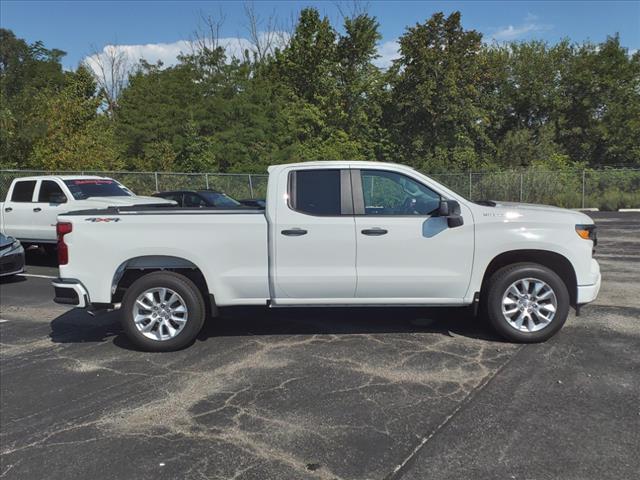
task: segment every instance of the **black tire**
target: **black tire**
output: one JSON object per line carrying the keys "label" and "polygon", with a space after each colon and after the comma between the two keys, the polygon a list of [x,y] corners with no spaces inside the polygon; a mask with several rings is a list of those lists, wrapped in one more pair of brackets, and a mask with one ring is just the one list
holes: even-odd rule
{"label": "black tire", "polygon": [[[127,336],[135,345],[145,351],[162,352],[178,350],[190,345],[195,339],[201,330],[206,316],[206,309],[202,294],[196,285],[188,278],[175,272],[163,271],[156,271],[139,278],[128,288],[124,296],[121,309],[121,322]],[[135,325],[133,310],[138,296],[151,288],[168,288],[176,292],[184,300],[189,315],[184,326],[175,337],[164,340],[156,340],[146,337]]]}
{"label": "black tire", "polygon": [[[494,273],[489,280],[483,293],[483,312],[496,332],[507,340],[519,343],[533,343],[546,341],[558,332],[564,324],[568,316],[570,304],[570,300],[567,288],[562,279],[552,270],[544,266],[533,263],[518,263],[503,267]],[[529,278],[539,279],[546,283],[555,293],[557,304],[555,315],[548,325],[538,331],[522,331],[511,325],[503,314],[502,309],[503,296],[507,289],[516,281]]]}

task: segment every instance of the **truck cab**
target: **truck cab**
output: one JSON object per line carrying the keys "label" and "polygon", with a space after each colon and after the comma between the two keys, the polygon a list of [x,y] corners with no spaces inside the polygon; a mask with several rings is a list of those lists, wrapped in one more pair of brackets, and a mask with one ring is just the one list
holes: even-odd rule
{"label": "truck cab", "polygon": [[[273,233],[274,277],[274,302],[281,305],[328,304],[394,304],[415,305],[462,304],[469,284],[474,248],[474,227],[471,211],[442,186],[420,182],[412,176],[417,172],[405,167],[395,166],[391,170],[379,164],[358,168],[319,168],[316,163],[288,169],[272,169],[267,208],[269,223],[278,226]],[[440,214],[441,202],[446,199],[455,202],[456,211],[450,213],[460,219],[459,225],[449,228],[447,217]]]}

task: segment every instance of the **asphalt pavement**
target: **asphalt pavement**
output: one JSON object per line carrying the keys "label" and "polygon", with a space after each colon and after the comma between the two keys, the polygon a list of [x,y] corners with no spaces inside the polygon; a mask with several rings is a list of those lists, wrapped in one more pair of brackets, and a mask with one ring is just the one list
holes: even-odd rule
{"label": "asphalt pavement", "polygon": [[129,478],[346,479],[496,479],[603,479],[634,478],[640,470],[640,238],[640,213],[597,214],[600,242],[596,253],[605,278],[599,298],[578,317],[572,315],[560,334],[544,344],[522,346],[503,342],[464,309],[298,309],[294,310],[230,309],[208,324],[194,345],[177,353],[137,353],[122,334],[116,312],[94,317],[53,304],[49,277],[57,275],[53,259],[30,252],[28,275],[0,283],[0,462],[0,478],[95,479]]}

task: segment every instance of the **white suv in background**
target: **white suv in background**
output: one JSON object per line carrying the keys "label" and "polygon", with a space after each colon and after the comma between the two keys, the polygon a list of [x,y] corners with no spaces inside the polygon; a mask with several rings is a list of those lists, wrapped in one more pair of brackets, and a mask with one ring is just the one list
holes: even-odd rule
{"label": "white suv in background", "polygon": [[174,205],[174,202],[160,198],[137,196],[125,186],[110,178],[95,176],[35,176],[14,179],[8,191],[5,202],[0,204],[0,231],[6,235],[14,237],[26,244],[55,245],[57,215],[72,211],[93,208],[106,208],[112,206],[160,205],[167,206]]}

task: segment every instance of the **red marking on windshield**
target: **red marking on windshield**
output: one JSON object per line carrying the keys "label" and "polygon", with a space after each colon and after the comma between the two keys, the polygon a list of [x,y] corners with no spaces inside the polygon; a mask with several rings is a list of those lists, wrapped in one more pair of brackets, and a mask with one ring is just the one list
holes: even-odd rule
{"label": "red marking on windshield", "polygon": [[74,185],[78,185],[93,184],[97,185],[104,184],[114,184],[115,182],[111,180],[75,180],[73,181]]}

